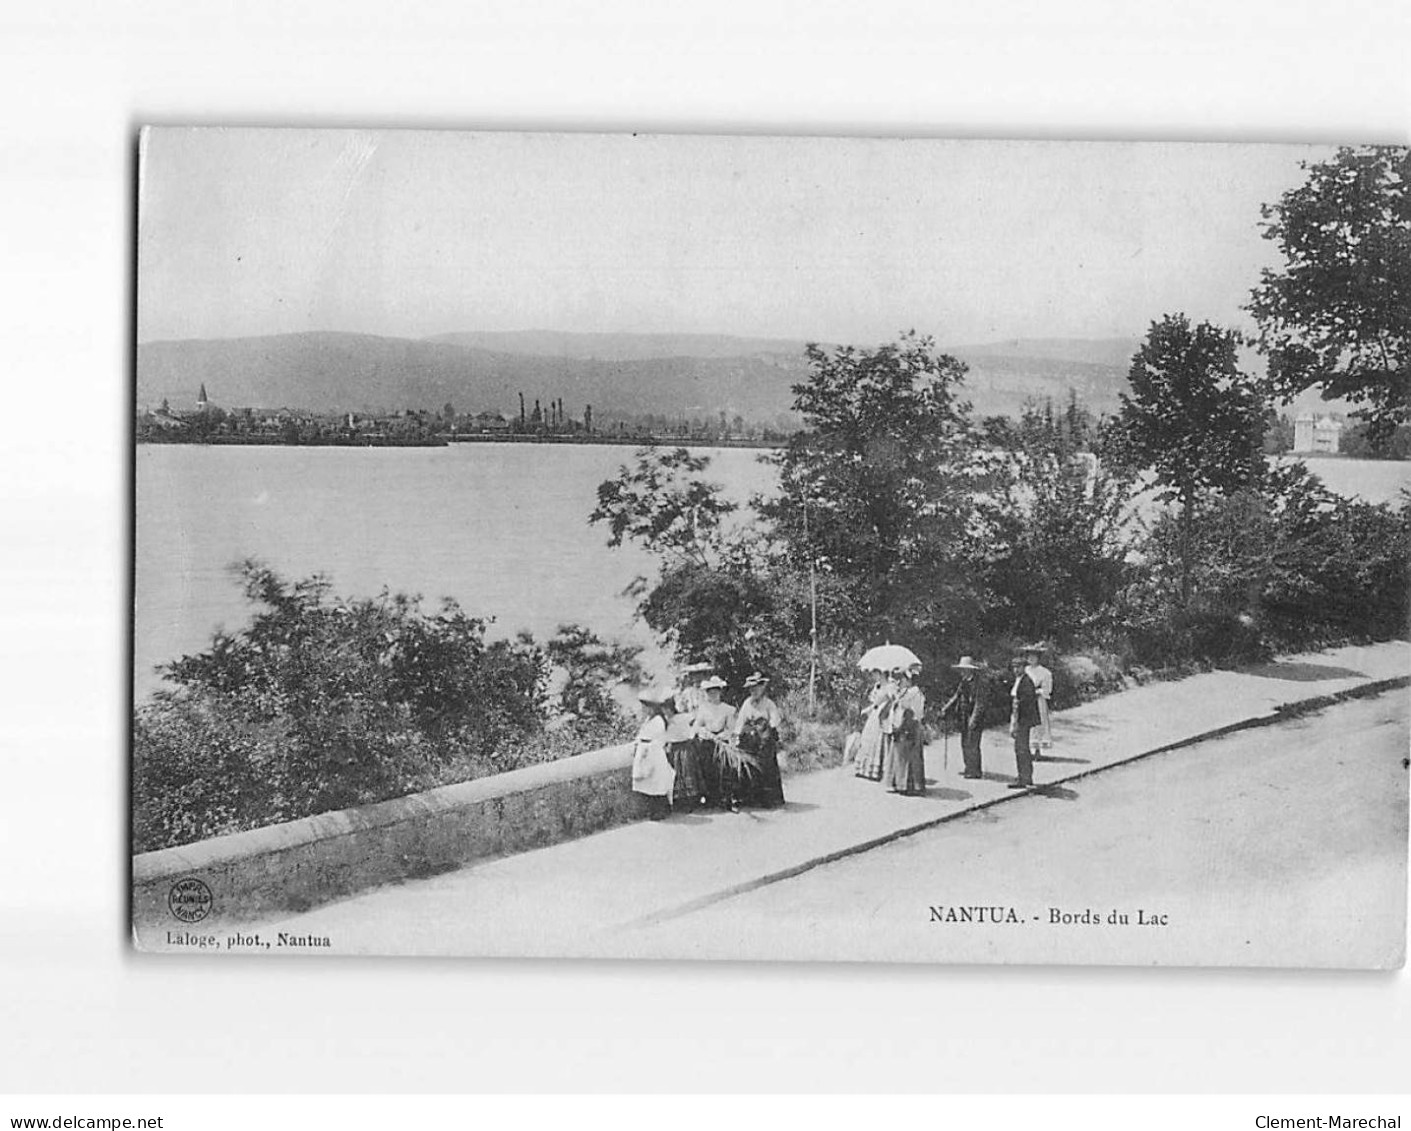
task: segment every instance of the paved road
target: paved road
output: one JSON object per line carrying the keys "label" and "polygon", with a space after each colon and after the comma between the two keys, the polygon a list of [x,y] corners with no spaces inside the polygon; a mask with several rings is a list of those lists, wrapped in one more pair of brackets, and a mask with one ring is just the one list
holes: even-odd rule
{"label": "paved road", "polygon": [[[781,953],[870,961],[975,961],[1215,964],[1279,964],[1281,959],[1316,966],[1395,966],[1402,960],[1405,936],[1408,696],[1397,690],[1373,699],[1352,701],[1303,718],[1160,755],[951,823],[653,927],[637,935],[645,950],[701,957],[764,957]],[[1054,910],[1074,920],[1053,923]]]}
{"label": "paved road", "polygon": [[[893,797],[844,769],[789,778],[785,810],[680,816],[661,823],[639,822],[567,842],[377,888],[298,914],[252,925],[271,937],[280,931],[328,942],[318,953],[643,957],[809,957],[870,960],[1388,965],[1400,959],[1405,884],[1407,697],[1404,689],[1344,708],[1142,758],[1215,729],[1280,718],[1287,707],[1403,676],[1411,667],[1411,648],[1395,643],[1286,658],[1254,668],[1145,685],[1061,713],[1055,721],[1056,760],[1035,767],[1041,788],[1034,797],[1008,791],[1014,760],[1002,735],[987,736],[985,781],[962,781],[934,743],[926,765],[934,780],[925,799]],[[998,906],[1023,922],[950,923],[947,907]],[[1104,923],[1048,923],[1051,909],[1078,916],[1093,910]],[[1150,931],[1137,930],[1138,912],[1166,917]],[[830,867],[821,861],[904,838]],[[1116,910],[1130,929],[1105,921]]]}

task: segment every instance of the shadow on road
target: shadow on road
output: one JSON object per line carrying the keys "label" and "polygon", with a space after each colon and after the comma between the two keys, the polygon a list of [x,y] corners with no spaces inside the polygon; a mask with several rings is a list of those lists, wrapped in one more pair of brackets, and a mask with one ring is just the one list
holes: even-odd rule
{"label": "shadow on road", "polygon": [[1243,670],[1243,674],[1288,681],[1305,682],[1313,682],[1335,679],[1369,678],[1362,672],[1336,665],[1302,662],[1289,662],[1274,661]]}
{"label": "shadow on road", "polygon": [[1034,755],[1034,761],[1037,762],[1079,764],[1087,765],[1092,763],[1090,759],[1057,756],[1053,755]]}
{"label": "shadow on road", "polygon": [[928,799],[950,801],[961,801],[970,799],[973,795],[963,790],[948,788],[936,788],[929,783],[924,796]]}
{"label": "shadow on road", "polygon": [[1057,716],[1056,720],[1061,718],[1061,724],[1064,734],[1090,732],[1107,732],[1111,730],[1112,724],[1110,720],[1102,718],[1090,720],[1073,719],[1065,716]]}
{"label": "shadow on road", "polygon": [[1069,801],[1077,800],[1080,796],[1076,791],[1063,787],[1055,785],[1050,786],[1036,785],[1029,792],[1048,798]]}

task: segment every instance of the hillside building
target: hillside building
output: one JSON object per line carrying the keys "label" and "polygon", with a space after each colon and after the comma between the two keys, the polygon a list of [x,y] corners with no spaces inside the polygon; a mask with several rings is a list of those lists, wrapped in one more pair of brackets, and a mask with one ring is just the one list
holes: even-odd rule
{"label": "hillside building", "polygon": [[1344,424],[1328,416],[1317,418],[1310,411],[1299,415],[1294,422],[1293,453],[1338,454],[1340,446],[1340,434]]}

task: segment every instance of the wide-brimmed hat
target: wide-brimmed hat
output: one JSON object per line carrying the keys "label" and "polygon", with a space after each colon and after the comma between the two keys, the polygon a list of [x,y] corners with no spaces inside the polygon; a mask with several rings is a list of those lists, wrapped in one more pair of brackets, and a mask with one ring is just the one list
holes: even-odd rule
{"label": "wide-brimmed hat", "polygon": [[637,696],[640,702],[651,705],[659,705],[674,701],[676,693],[675,689],[663,687],[648,687],[639,691]]}
{"label": "wide-brimmed hat", "polygon": [[745,679],[744,684],[746,688],[769,683],[768,677],[757,671]]}
{"label": "wide-brimmed hat", "polygon": [[966,655],[961,657],[960,661],[952,666],[953,669],[972,670],[980,670],[981,665],[977,664],[971,656]]}
{"label": "wide-brimmed hat", "polygon": [[708,679],[704,680],[700,686],[703,690],[716,689],[723,689],[728,686],[727,682],[718,675],[713,675]]}

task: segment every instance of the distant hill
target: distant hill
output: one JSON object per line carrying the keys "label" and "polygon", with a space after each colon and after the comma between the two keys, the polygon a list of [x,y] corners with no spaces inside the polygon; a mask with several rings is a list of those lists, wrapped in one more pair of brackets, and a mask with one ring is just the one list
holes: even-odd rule
{"label": "distant hill", "polygon": [[1124,338],[1104,339],[1086,339],[1063,338],[1059,339],[1012,339],[1000,342],[947,347],[949,352],[973,362],[990,357],[1023,358],[1050,361],[1065,361],[1120,369],[1125,377],[1133,356],[1141,346],[1141,340]]}
{"label": "distant hill", "polygon": [[441,334],[426,340],[505,353],[598,360],[617,361],[684,357],[695,358],[729,358],[768,355],[799,356],[804,350],[805,340],[736,337],[725,335],[675,334],[577,333],[541,330],[523,331],[475,331]]}
{"label": "distant hill", "polygon": [[790,410],[790,388],[806,370],[802,355],[648,358],[632,360],[600,360],[492,351],[449,343],[330,332],[252,338],[155,342],[138,345],[137,394],[138,404],[156,404],[166,397],[174,407],[193,405],[199,385],[204,382],[214,403],[227,407],[297,408],[318,411],[379,411],[413,408],[439,409],[448,402],[460,411],[518,412],[518,392],[523,392],[529,404],[561,397],[571,415],[579,416],[587,403],[602,420],[615,413],[713,415],[722,411],[765,423]]}
{"label": "distant hill", "polygon": [[[214,403],[227,407],[295,408],[323,412],[370,412],[412,408],[438,410],[449,401],[457,410],[517,413],[519,391],[532,403],[561,397],[573,417],[590,403],[601,421],[619,414],[713,416],[722,411],[762,424],[790,417],[793,386],[808,372],[801,342],[708,335],[562,334],[547,330],[515,333],[475,332],[418,340],[336,332],[316,332],[263,337],[152,342],[137,347],[137,401],[142,405],[191,406],[204,382]],[[1016,414],[1028,399],[1064,400],[1073,388],[1093,411],[1113,412],[1135,342],[1036,339],[948,348],[971,366],[967,390],[978,414]]]}

